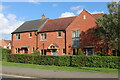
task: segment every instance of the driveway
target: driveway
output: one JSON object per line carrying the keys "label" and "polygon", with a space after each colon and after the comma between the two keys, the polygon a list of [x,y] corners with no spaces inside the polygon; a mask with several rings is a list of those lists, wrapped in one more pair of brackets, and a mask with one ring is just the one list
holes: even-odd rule
{"label": "driveway", "polygon": [[11,74],[23,76],[35,77],[40,78],[118,78],[118,74],[106,73],[102,73],[88,72],[80,72],[66,71],[51,70],[40,69],[26,68],[18,67],[4,66],[2,68],[2,73],[5,74]]}

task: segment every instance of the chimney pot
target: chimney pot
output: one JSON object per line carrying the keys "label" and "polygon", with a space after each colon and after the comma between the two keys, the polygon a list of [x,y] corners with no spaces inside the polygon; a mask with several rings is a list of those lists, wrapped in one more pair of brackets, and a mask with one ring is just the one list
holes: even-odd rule
{"label": "chimney pot", "polygon": [[42,19],[45,19],[45,15],[43,13],[42,15]]}

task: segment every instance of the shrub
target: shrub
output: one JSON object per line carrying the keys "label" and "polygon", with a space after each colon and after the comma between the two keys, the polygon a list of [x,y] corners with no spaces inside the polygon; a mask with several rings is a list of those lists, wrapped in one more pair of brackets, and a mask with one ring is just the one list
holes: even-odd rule
{"label": "shrub", "polygon": [[35,50],[32,52],[36,55],[40,55],[40,51],[36,50]]}
{"label": "shrub", "polygon": [[119,67],[118,65],[120,61],[119,62],[119,57],[113,56],[82,56],[84,55],[80,56],[76,55],[78,56],[51,56],[35,55],[20,55],[16,54],[12,55],[13,54],[9,55],[7,61],[8,59],[8,62],[24,63],[31,64],[46,65],[51,65],[60,66],[64,66],[79,67],[90,67],[105,68],[114,68],[118,69]]}
{"label": "shrub", "polygon": [[99,53],[98,51],[95,55],[101,56],[105,56],[106,54],[99,51]]}
{"label": "shrub", "polygon": [[78,50],[78,55],[82,55],[83,53],[81,49]]}
{"label": "shrub", "polygon": [[0,52],[1,50],[0,55],[1,57],[2,55],[2,60],[6,60],[5,61],[7,60],[7,56],[11,53],[11,50],[10,50],[0,47]]}

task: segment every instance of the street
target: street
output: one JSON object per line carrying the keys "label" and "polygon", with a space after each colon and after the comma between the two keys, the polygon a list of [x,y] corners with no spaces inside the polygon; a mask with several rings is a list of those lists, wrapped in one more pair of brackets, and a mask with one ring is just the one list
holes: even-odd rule
{"label": "street", "polygon": [[2,79],[3,80],[119,80],[116,78],[37,78],[29,77],[21,76],[13,75],[3,74],[1,75]]}
{"label": "street", "polygon": [[23,76],[27,76],[41,78],[118,78],[118,74],[108,73],[102,73],[88,72],[81,72],[67,71],[52,70],[38,69],[28,68],[18,67],[4,66],[2,68],[2,73],[5,74],[11,74]]}

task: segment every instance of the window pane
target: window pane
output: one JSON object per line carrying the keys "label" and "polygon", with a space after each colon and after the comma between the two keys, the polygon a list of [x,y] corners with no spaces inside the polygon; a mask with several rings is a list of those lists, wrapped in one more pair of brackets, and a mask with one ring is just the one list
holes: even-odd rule
{"label": "window pane", "polygon": [[80,33],[78,29],[76,32],[76,37],[80,37]]}
{"label": "window pane", "polygon": [[60,37],[61,36],[61,32],[58,32],[58,36]]}
{"label": "window pane", "polygon": [[75,31],[72,31],[72,37],[75,37]]}
{"label": "window pane", "polygon": [[41,39],[46,39],[46,34],[41,34]]}
{"label": "window pane", "polygon": [[29,37],[32,37],[32,33],[31,34],[30,32]]}
{"label": "window pane", "polygon": [[43,39],[43,34],[41,34],[41,39]]}
{"label": "window pane", "polygon": [[46,33],[45,35],[45,40],[46,38]]}
{"label": "window pane", "polygon": [[16,34],[16,39],[20,39],[20,34]]}
{"label": "window pane", "polygon": [[80,48],[80,39],[79,38],[76,38],[72,39],[72,48]]}
{"label": "window pane", "polygon": [[66,52],[64,48],[63,51],[64,54]]}

